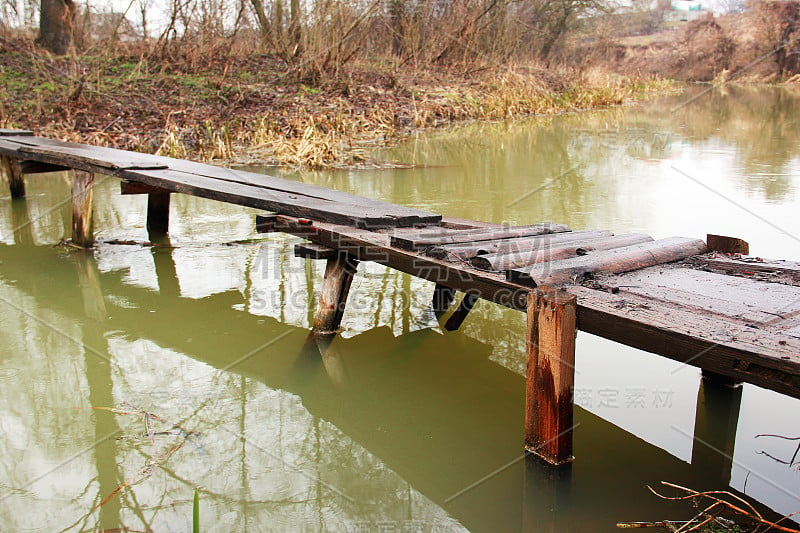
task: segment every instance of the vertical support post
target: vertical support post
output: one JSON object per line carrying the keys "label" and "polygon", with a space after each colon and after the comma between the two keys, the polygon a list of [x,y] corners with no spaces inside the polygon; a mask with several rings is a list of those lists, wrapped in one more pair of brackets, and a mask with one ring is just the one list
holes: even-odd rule
{"label": "vertical support post", "polygon": [[170,192],[155,192],[148,194],[147,220],[146,225],[148,231],[151,236],[151,241],[153,236],[162,236],[168,233],[169,220]]}
{"label": "vertical support post", "polygon": [[0,167],[2,171],[7,177],[9,183],[10,191],[12,198],[23,198],[25,195],[25,187],[20,162],[15,158],[3,155],[4,156],[0,156]]}
{"label": "vertical support post", "polygon": [[339,329],[351,283],[357,268],[358,260],[346,254],[340,254],[336,257],[327,260],[323,285],[314,319],[313,332],[320,334],[333,334]]}
{"label": "vertical support post", "polygon": [[92,189],[94,178],[93,173],[73,169],[72,190],[72,240],[75,245],[83,247],[90,247],[93,243],[92,218]]}
{"label": "vertical support post", "polygon": [[691,463],[703,467],[712,476],[711,481],[726,487],[730,482],[735,444],[742,394],[741,384],[729,378],[704,370],[703,375],[698,392]]}
{"label": "vertical support post", "polygon": [[443,328],[447,331],[454,331],[458,330],[478,300],[478,296],[470,292],[466,292],[459,305],[452,315],[448,319]]}
{"label": "vertical support post", "polygon": [[527,312],[527,360],[525,426],[525,449],[554,465],[572,462],[573,395],[577,305],[575,296],[562,291],[536,289],[529,293]]}
{"label": "vertical support post", "polygon": [[455,298],[455,289],[442,285],[437,283],[435,286],[431,303],[435,316],[438,318],[448,310],[452,304]]}

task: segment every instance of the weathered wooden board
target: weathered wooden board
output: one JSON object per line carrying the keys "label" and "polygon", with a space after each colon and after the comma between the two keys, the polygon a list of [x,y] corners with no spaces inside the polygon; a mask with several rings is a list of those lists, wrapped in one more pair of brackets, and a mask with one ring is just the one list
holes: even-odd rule
{"label": "weathered wooden board", "polygon": [[126,179],[137,181],[173,192],[177,192],[254,208],[263,209],[298,217],[365,228],[389,227],[398,225],[398,221],[382,212],[341,203],[295,195],[290,193],[210,178],[202,176],[167,169],[163,170],[117,170],[115,174]]}
{"label": "weathered wooden board", "polygon": [[[750,327],[764,328],[773,326],[781,329],[781,324],[793,325],[800,308],[800,288],[778,284],[766,285],[762,282],[693,269],[676,265],[655,267],[599,279],[599,284],[622,294],[633,294],[650,300],[668,303],[687,309],[694,309],[709,314],[714,314]],[[713,336],[718,334],[715,329],[708,333]]]}
{"label": "weathered wooden board", "polygon": [[[668,302],[661,302],[632,294],[615,294],[580,286],[568,286],[567,291],[578,296],[578,325],[581,330],[699,367],[704,367],[727,376],[800,398],[800,338],[783,332],[756,329],[721,315],[706,314]],[[271,229],[301,236],[319,244],[346,251],[362,260],[369,260],[463,291],[470,291],[482,298],[521,311],[526,310],[527,296],[530,289],[506,280],[498,274],[478,271],[456,264],[390,247],[388,235],[324,223],[309,225],[299,223],[295,218],[280,216],[267,218]],[[719,334],[722,327],[727,333]]]}
{"label": "weathered wooden board", "polygon": [[13,137],[20,136],[33,136],[33,132],[28,130],[24,130],[10,129],[0,128],[0,137],[5,137],[9,136]]}
{"label": "weathered wooden board", "polygon": [[601,251],[653,241],[650,236],[642,234],[626,234],[618,236],[589,239],[545,246],[519,252],[504,252],[492,254],[481,255],[471,258],[470,263],[475,267],[483,270],[504,271],[529,265],[584,255],[597,251]]}
{"label": "weathered wooden board", "polygon": [[472,229],[456,231],[444,229],[440,231],[424,231],[417,235],[405,235],[392,237],[391,245],[404,250],[418,250],[433,246],[449,244],[494,240],[508,238],[533,236],[571,231],[569,227],[562,224],[543,223],[526,226],[507,227],[499,229],[491,228]]}
{"label": "weathered wooden board", "polygon": [[18,151],[24,157],[34,154],[49,156],[52,160],[57,160],[59,165],[74,167],[75,165],[88,164],[110,170],[131,169],[163,169],[169,167],[163,162],[146,157],[141,157],[136,153],[100,147],[56,147],[34,146],[21,146]]}
{"label": "weathered wooden board", "polygon": [[674,237],[656,241],[599,252],[584,256],[545,263],[541,263],[508,271],[506,275],[508,280],[529,286],[574,284],[582,282],[587,275],[598,272],[621,273],[679,260],[706,252],[706,243],[697,239]]}
{"label": "weathered wooden board", "polygon": [[589,231],[580,231],[556,233],[529,237],[512,238],[486,241],[480,241],[468,244],[460,244],[437,246],[429,248],[425,251],[426,255],[436,258],[454,261],[466,261],[476,256],[497,253],[511,253],[537,249],[543,246],[554,245],[570,242],[612,236],[611,231],[591,230]]}
{"label": "weathered wooden board", "polygon": [[736,259],[720,256],[716,254],[711,254],[697,259],[696,266],[710,270],[745,277],[755,277],[760,274],[769,275],[772,281],[781,282],[795,282],[800,281],[800,263],[791,261],[759,260],[755,258],[743,259]]}
{"label": "weathered wooden board", "polygon": [[580,330],[697,367],[705,368],[729,377],[795,397],[800,399],[800,339],[787,334],[752,328],[737,322],[727,321],[724,317],[657,301],[631,294],[615,294],[580,286],[570,286],[567,291],[578,296],[578,326]]}
{"label": "weathered wooden board", "polygon": [[[313,204],[315,200],[324,200],[342,205],[342,211],[349,213],[357,210],[369,214],[371,219],[383,219],[379,227],[408,226],[422,224],[439,224],[441,216],[430,212],[357,196],[316,186],[257,173],[231,169],[176,159],[102,147],[97,147],[34,137],[10,138],[0,141],[0,152],[14,157],[67,166],[93,172],[103,172],[117,175],[124,170],[141,170],[170,169],[201,178],[207,178],[292,195],[297,197],[283,196],[291,201],[309,199],[308,203]],[[311,216],[333,222],[342,220]],[[285,214],[297,214],[290,210]],[[277,212],[285,212],[276,207]]]}
{"label": "weathered wooden board", "polygon": [[385,215],[394,217],[405,226],[417,224],[438,224],[441,220],[441,215],[418,209],[363,197],[306,183],[298,182],[265,174],[198,163],[189,161],[165,158],[171,169],[236,183],[240,183],[304,196],[352,205],[367,207],[375,211],[383,211]]}

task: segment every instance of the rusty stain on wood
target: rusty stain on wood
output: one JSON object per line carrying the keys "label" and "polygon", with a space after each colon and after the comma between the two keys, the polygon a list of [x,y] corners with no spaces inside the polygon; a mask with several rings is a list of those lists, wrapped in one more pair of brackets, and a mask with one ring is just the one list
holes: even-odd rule
{"label": "rusty stain on wood", "polygon": [[525,429],[525,449],[555,466],[573,461],[573,410],[572,399],[574,380],[575,349],[577,308],[576,297],[565,292],[552,290],[534,290],[529,295],[527,315],[527,332],[526,347],[527,355]]}

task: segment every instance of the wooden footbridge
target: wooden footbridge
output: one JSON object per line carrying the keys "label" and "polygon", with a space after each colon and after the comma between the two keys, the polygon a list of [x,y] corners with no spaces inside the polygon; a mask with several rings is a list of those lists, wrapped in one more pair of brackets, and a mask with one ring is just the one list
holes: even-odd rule
{"label": "wooden footbridge", "polygon": [[575,230],[554,222],[514,227],[445,218],[440,215],[269,176],[176,159],[45,139],[22,130],[0,130],[0,154],[13,198],[25,197],[24,174],[72,170],[72,241],[80,247],[92,246],[92,185],[96,174],[120,177],[122,194],[148,194],[147,227],[153,234],[168,232],[170,194],[182,193],[265,210],[255,221],[260,232],[280,231],[305,238],[309,242],[294,248],[297,256],[328,261],[313,329],[320,335],[333,335],[339,326],[358,261],[374,261],[435,283],[432,304],[437,315],[444,316],[454,305],[457,290],[464,294],[443,327],[457,330],[479,298],[527,313],[527,387],[524,429],[526,449],[555,465],[572,461],[572,427],[575,336],[578,329],[698,367],[709,379],[726,380],[732,384],[747,382],[800,399],[800,286],[800,263],[748,259],[748,244],[735,238],[708,235],[707,241],[676,237],[658,240],[639,234],[616,235],[604,230]]}

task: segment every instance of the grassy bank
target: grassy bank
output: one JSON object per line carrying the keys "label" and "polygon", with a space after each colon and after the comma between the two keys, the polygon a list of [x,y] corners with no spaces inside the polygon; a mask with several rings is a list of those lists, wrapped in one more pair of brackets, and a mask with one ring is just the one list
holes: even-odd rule
{"label": "grassy bank", "polygon": [[76,55],[57,58],[37,50],[29,40],[0,41],[0,126],[33,129],[36,133],[58,138],[186,158],[308,167],[375,165],[366,155],[371,146],[395,143],[416,129],[435,127],[471,120],[501,120],[611,106],[676,87],[655,77],[644,80],[586,71],[512,67],[483,68],[480,72],[465,74],[463,69],[442,70],[434,73],[363,60],[355,62],[336,78],[310,87],[287,74],[280,61],[269,55],[226,56],[197,63],[148,58],[131,54]]}

